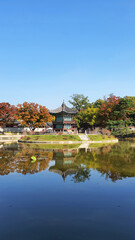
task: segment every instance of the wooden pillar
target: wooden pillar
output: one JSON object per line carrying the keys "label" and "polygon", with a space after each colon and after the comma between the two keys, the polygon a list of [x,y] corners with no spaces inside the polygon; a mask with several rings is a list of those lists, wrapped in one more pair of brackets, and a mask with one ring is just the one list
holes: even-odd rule
{"label": "wooden pillar", "polygon": [[63,118],[63,124],[62,122],[63,126],[63,133],[64,131],[64,115]]}

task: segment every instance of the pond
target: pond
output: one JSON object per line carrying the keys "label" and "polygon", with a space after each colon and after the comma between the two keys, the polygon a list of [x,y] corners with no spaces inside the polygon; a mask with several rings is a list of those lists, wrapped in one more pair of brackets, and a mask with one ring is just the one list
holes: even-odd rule
{"label": "pond", "polygon": [[[92,145],[86,149],[82,149],[75,145],[68,146],[66,145],[62,146],[42,145],[28,145],[22,144],[0,145],[0,219],[1,239],[4,240],[60,240],[100,240],[98,239],[111,240],[130,240],[135,239],[135,144],[131,142],[120,142],[115,144],[101,145]],[[33,155],[37,160],[30,160]]]}

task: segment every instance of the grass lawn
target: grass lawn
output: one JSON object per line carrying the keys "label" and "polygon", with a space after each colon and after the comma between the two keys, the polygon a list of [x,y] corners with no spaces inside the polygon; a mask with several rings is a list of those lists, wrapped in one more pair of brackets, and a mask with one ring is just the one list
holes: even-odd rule
{"label": "grass lawn", "polygon": [[88,135],[90,141],[100,141],[109,140],[113,140],[116,138],[114,136],[100,135]]}
{"label": "grass lawn", "polygon": [[24,137],[20,140],[26,141],[24,140],[29,141],[42,141],[40,142],[45,141],[80,141],[82,140],[78,137],[80,136],[74,135],[29,135]]}

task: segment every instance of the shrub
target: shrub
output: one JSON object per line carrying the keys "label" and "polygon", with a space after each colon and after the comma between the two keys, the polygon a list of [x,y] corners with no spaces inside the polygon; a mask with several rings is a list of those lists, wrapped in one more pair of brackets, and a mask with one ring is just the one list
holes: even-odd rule
{"label": "shrub", "polygon": [[101,130],[101,134],[109,136],[111,135],[111,131],[108,130],[104,128]]}

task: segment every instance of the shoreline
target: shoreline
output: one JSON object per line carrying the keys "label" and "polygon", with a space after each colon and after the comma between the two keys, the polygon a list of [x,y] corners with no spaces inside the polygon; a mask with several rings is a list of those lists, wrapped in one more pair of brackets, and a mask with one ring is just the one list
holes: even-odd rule
{"label": "shoreline", "polygon": [[117,139],[113,139],[115,140],[110,140],[96,141],[89,141],[91,140],[85,141],[30,141],[24,140],[26,141],[20,140],[17,141],[20,143],[38,143],[39,145],[39,143],[43,144],[41,143],[50,144],[76,144],[81,143],[79,144],[84,143],[90,143],[88,144],[93,143],[116,143],[120,141]]}

